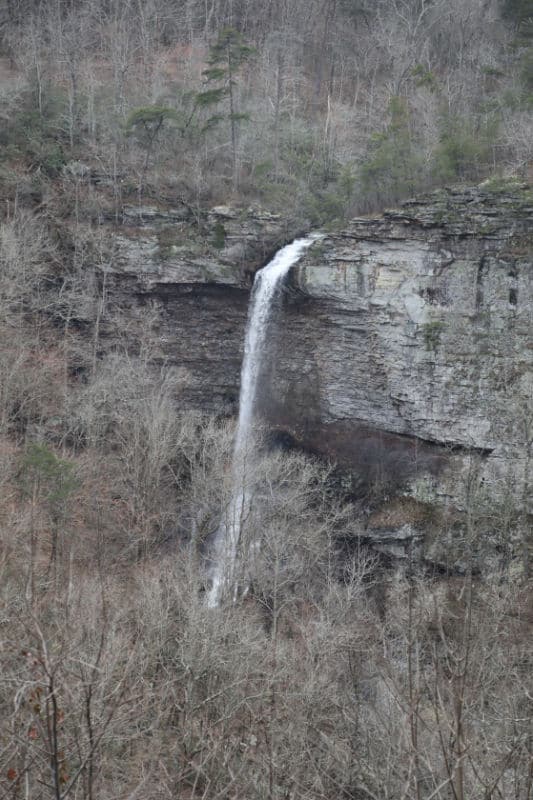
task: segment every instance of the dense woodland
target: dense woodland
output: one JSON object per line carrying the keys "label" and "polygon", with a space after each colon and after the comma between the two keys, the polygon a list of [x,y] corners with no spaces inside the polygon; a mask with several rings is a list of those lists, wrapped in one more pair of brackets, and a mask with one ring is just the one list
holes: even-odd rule
{"label": "dense woodland", "polygon": [[88,0],[76,3],[64,0],[8,0],[2,27],[2,67],[0,101],[3,193],[49,197],[51,178],[72,184],[70,195],[61,187],[63,202],[69,208],[76,185],[93,214],[98,214],[100,201],[86,197],[89,180],[109,187],[115,207],[131,192],[153,197],[181,198],[197,206],[230,198],[252,200],[283,209],[294,206],[317,223],[357,209],[376,208],[429,185],[480,179],[492,173],[525,173],[532,157],[531,116],[533,72],[531,0],[274,0],[265,4],[249,0]]}
{"label": "dense woodland", "polygon": [[[247,477],[256,498],[244,523],[241,559],[243,597],[212,610],[205,604],[205,547],[231,502],[232,421],[187,412],[179,407],[179,376],[164,366],[154,375],[151,357],[157,330],[148,324],[140,351],[132,355],[124,329],[124,346],[100,359],[97,335],[105,310],[96,271],[110,258],[99,222],[119,222],[123,203],[188,205],[198,216],[213,203],[260,204],[274,210],[290,209],[311,227],[377,208],[428,186],[527,173],[533,154],[533,6],[529,0],[295,0],[7,0],[0,13],[0,799],[278,800],[531,800],[533,793],[533,673],[531,588],[528,562],[480,577],[471,564],[487,514],[473,464],[468,508],[455,546],[463,549],[463,574],[423,574],[416,564],[384,565],[362,545],[360,512],[382,499],[388,487],[370,486],[365,497],[344,497],[334,468],[297,453],[266,451]],[[516,512],[506,506],[491,523],[511,536]],[[92,319],[81,335],[74,318]]]}

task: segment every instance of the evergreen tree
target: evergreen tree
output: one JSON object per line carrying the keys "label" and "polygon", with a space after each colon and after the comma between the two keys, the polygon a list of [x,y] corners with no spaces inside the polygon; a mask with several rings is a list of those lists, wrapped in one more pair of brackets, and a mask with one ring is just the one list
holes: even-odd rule
{"label": "evergreen tree", "polygon": [[196,103],[198,107],[209,109],[214,107],[227,98],[229,103],[229,114],[214,114],[209,117],[203,129],[209,129],[226,118],[230,122],[233,183],[236,189],[238,183],[237,152],[238,124],[250,118],[247,114],[238,112],[236,108],[235,76],[240,67],[248,60],[255,51],[245,43],[242,34],[233,28],[228,27],[221,31],[216,42],[211,48],[208,61],[209,67],[203,72],[207,88],[196,96]]}
{"label": "evergreen tree", "polygon": [[139,203],[141,203],[142,192],[150,158],[155,146],[156,141],[166,120],[176,120],[177,116],[176,112],[173,108],[156,105],[136,109],[131,112],[128,118],[126,128],[127,135],[134,134],[138,142],[145,152],[145,156],[138,189],[139,197]]}
{"label": "evergreen tree", "polygon": [[389,105],[389,123],[383,131],[375,133],[371,136],[366,157],[360,168],[360,178],[363,191],[378,203],[385,203],[393,201],[414,191],[416,187],[421,168],[411,129],[410,111],[403,97],[392,96]]}

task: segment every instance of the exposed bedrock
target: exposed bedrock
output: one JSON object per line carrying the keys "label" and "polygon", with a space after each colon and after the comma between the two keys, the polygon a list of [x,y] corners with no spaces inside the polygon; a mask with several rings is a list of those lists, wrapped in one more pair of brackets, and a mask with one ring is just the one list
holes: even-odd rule
{"label": "exposed bedrock", "polygon": [[176,370],[179,388],[178,404],[208,413],[235,414],[238,403],[240,374],[249,297],[254,273],[268,262],[277,250],[300,233],[302,223],[257,208],[237,209],[224,206],[215,207],[196,220],[188,208],[147,207],[125,207],[120,225],[106,228],[110,257],[104,271],[100,268],[100,282],[105,302],[105,312],[99,324],[99,356],[125,346],[134,353],[149,342],[150,357],[156,366],[164,364]]}
{"label": "exposed bedrock", "polygon": [[[464,525],[456,520],[474,505],[499,509],[522,544],[529,506],[533,441],[533,190],[520,183],[439,190],[375,218],[353,219],[345,228],[316,243],[292,270],[278,319],[271,332],[271,355],[262,385],[261,409],[271,427],[305,447],[339,462],[351,474],[355,494],[388,497],[379,513],[370,509],[365,531],[378,547],[394,555],[404,555],[413,541],[431,563],[444,563],[454,537],[464,538]],[[159,311],[159,355],[183,371],[181,403],[208,411],[235,409],[251,276],[290,231],[273,217],[253,221],[224,208],[211,225],[220,250],[191,254],[190,241],[181,245],[152,225],[133,235],[127,232],[116,237],[118,257],[109,290],[135,324],[142,327],[148,305]],[[491,511],[482,533],[498,553],[512,545],[499,541],[501,524]],[[256,235],[261,237],[261,248],[249,248]]]}

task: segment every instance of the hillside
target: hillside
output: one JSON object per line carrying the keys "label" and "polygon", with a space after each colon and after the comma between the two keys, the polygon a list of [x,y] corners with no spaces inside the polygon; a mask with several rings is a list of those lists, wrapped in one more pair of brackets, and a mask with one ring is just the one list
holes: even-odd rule
{"label": "hillside", "polygon": [[316,223],[393,202],[422,188],[462,180],[479,180],[496,171],[525,173],[531,160],[531,0],[312,0],[279,0],[262,5],[251,0],[170,1],[88,0],[80,3],[63,0],[5,2],[1,29],[0,112],[2,119],[2,191],[5,200],[37,204],[60,216],[73,212],[79,217],[119,214],[123,203],[151,198],[183,201],[197,209],[240,199],[256,201],[273,210],[290,210]]}
{"label": "hillside", "polygon": [[[6,0],[0,9],[0,798],[39,800],[282,800],[530,800],[533,789],[532,519],[531,515],[533,268],[532,110],[533,14],[530,0],[275,0],[261,5],[253,0]],[[236,481],[234,443],[246,322],[254,276],[284,243],[319,227],[322,235],[290,269],[272,306],[254,410],[257,430]],[[218,536],[233,525],[236,492],[241,492],[238,552],[219,605],[207,606]]]}

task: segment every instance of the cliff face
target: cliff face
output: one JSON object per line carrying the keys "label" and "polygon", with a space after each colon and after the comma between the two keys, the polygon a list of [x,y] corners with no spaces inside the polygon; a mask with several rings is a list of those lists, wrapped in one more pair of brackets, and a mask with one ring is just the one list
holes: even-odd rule
{"label": "cliff face", "polygon": [[349,465],[368,490],[376,483],[428,505],[465,510],[486,501],[501,514],[529,505],[533,430],[533,194],[524,186],[497,192],[482,188],[441,191],[411,202],[377,219],[354,219],[344,231],[332,234],[315,246],[293,271],[277,362],[273,364],[266,413],[292,431],[295,437]]}
{"label": "cliff face", "polygon": [[110,258],[104,274],[100,275],[106,311],[100,324],[99,355],[125,345],[135,353],[149,340],[150,359],[157,365],[164,364],[176,369],[180,391],[177,401],[181,406],[209,413],[233,414],[237,411],[240,374],[249,297],[254,273],[267,262],[280,247],[300,233],[297,223],[258,209],[237,210],[223,206],[213,209],[200,220],[194,219],[188,209],[126,208],[121,225],[107,230]]}
{"label": "cliff face", "polygon": [[[489,500],[500,516],[520,515],[519,538],[524,539],[525,509],[529,503],[533,438],[533,192],[522,185],[437,191],[376,218],[355,219],[344,229],[317,242],[292,271],[278,322],[271,330],[272,351],[264,375],[261,409],[269,424],[309,449],[335,459],[349,471],[357,497],[382,497],[381,508],[370,513],[363,532],[379,549],[402,556],[412,544],[431,563],[450,562],[451,540],[464,536],[464,511]],[[181,403],[208,411],[235,409],[251,274],[290,231],[280,231],[279,220],[259,215],[253,222],[224,208],[211,216],[213,235],[224,235],[223,247],[208,259],[203,251],[192,257],[189,243],[182,251],[167,232],[161,253],[161,229],[149,228],[116,236],[118,258],[108,289],[132,320],[141,326],[147,303],[158,309],[160,355],[183,371]],[[498,553],[501,526],[494,516],[483,523],[481,535]],[[249,247],[260,236],[262,245]]]}

